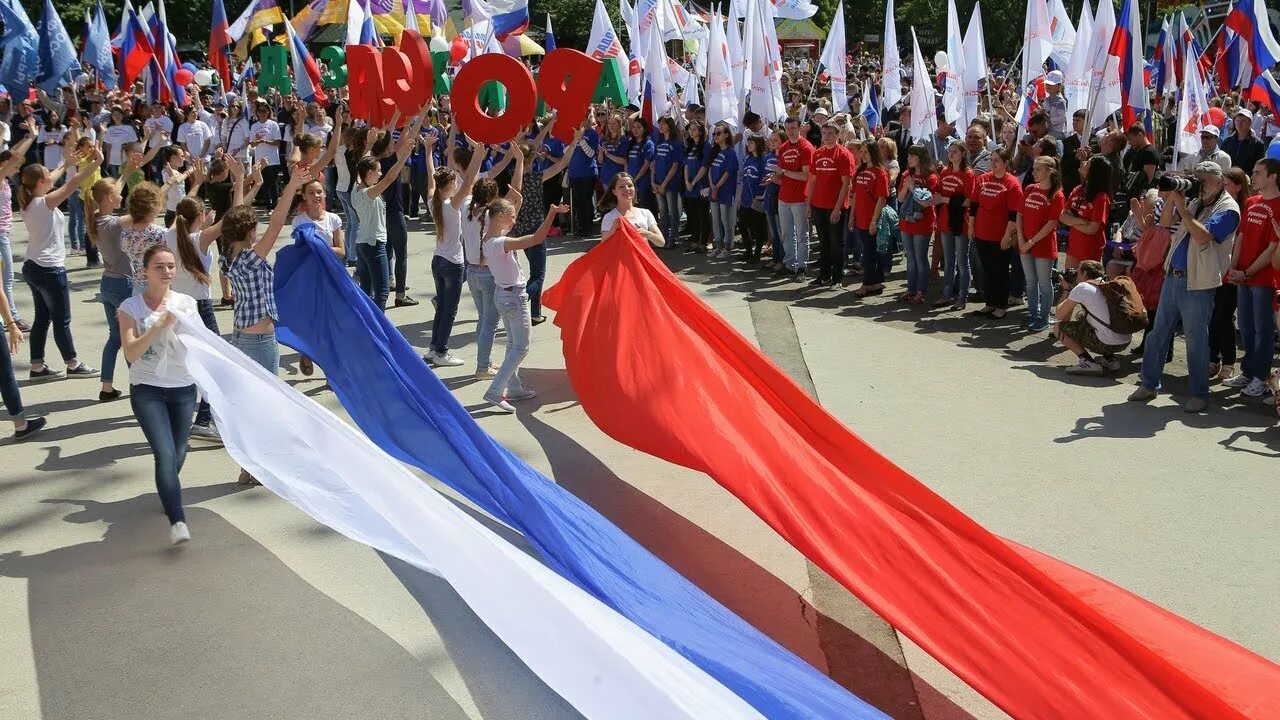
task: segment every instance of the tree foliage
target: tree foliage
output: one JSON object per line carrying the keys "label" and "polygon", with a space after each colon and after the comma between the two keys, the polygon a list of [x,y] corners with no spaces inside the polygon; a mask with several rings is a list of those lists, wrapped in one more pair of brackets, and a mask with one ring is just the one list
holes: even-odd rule
{"label": "tree foliage", "polygon": [[[167,24],[181,49],[191,46],[206,48],[210,32],[212,5],[211,0],[205,0],[181,2],[170,0],[165,3]],[[82,34],[85,11],[94,12],[98,0],[55,0],[54,5],[71,38],[77,43]],[[119,27],[123,0],[102,0],[108,28],[113,35]],[[228,23],[233,22],[248,4],[248,0],[224,0],[224,6],[228,16]],[[23,6],[34,25],[43,11],[43,0],[22,0]],[[290,0],[280,0],[280,5],[287,16],[291,12]],[[132,2],[136,11],[140,11],[146,0]],[[300,10],[306,3],[302,0],[294,0],[293,6]]]}
{"label": "tree foliage", "polygon": [[[590,37],[595,4],[595,0],[530,0],[529,6],[532,26],[543,27],[550,13],[554,34],[558,46],[571,48],[584,49]],[[615,31],[625,38],[626,31],[621,21],[617,0],[605,0],[604,4]]]}

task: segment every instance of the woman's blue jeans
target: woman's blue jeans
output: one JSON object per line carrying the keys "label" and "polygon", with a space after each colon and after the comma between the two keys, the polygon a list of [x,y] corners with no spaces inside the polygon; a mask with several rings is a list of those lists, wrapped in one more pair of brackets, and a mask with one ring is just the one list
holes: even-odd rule
{"label": "woman's blue jeans", "polygon": [[944,259],[944,283],[943,296],[954,301],[966,301],[971,284],[971,262],[970,257],[971,239],[961,234],[954,234],[943,232],[942,236]]}
{"label": "woman's blue jeans", "polygon": [[733,249],[736,224],[737,206],[731,203],[712,202],[711,206],[712,226],[715,250],[731,251]]}
{"label": "woman's blue jeans", "polygon": [[904,243],[907,267],[907,293],[924,293],[927,289],[929,274],[929,265],[928,254],[931,236],[927,234],[920,234],[902,233],[902,238]]}
{"label": "woman's blue jeans", "polygon": [[360,287],[375,303],[380,309],[385,310],[389,292],[389,262],[387,254],[387,246],[385,242],[380,242],[375,245],[364,243],[357,243],[357,274]]}
{"label": "woman's blue jeans", "polygon": [[356,239],[359,227],[358,217],[351,204],[349,192],[338,192],[337,194],[343,210],[343,231],[346,254],[346,262],[350,264],[357,262],[357,244]]}
{"label": "woman's blue jeans", "polygon": [[87,238],[86,219],[83,199],[79,191],[71,193],[67,201],[69,222],[68,233],[72,248],[76,250],[84,250],[87,245]]}
{"label": "woman's blue jeans", "polygon": [[274,331],[263,333],[245,333],[237,329],[233,333],[230,339],[230,344],[235,347],[274,375],[279,373],[279,346]]}
{"label": "woman's blue jeans", "polygon": [[[662,194],[655,194],[660,212],[659,224],[668,248],[675,242],[678,236],[681,214],[681,193],[677,190],[668,189]],[[535,302],[534,307],[534,316],[541,315]],[[534,296],[530,292],[531,302]]]}
{"label": "woman's blue jeans", "polygon": [[541,317],[542,312],[541,296],[545,278],[547,258],[547,252],[545,243],[525,248],[524,253],[529,265],[526,289],[529,298],[531,309],[532,317]]}
{"label": "woman's blue jeans", "polygon": [[1244,347],[1244,358],[1241,364],[1241,371],[1246,377],[1266,381],[1269,376],[1275,352],[1274,343],[1276,328],[1272,302],[1275,290],[1269,286],[1264,287],[1241,285],[1238,290],[1238,317],[1239,329]]}
{"label": "woman's blue jeans", "polygon": [[448,352],[449,339],[452,331],[460,301],[462,285],[465,273],[463,264],[454,263],[438,255],[432,258],[432,271],[435,287],[435,296],[437,300],[432,326],[430,348],[438,354],[442,355]]}
{"label": "woman's blue jeans", "polygon": [[3,287],[3,292],[9,303],[11,311],[15,320],[20,318],[13,291],[15,272],[11,241],[9,232],[1,232],[0,237],[0,273],[0,283]]}
{"label": "woman's blue jeans", "polygon": [[131,385],[130,404],[153,454],[156,489],[170,524],[185,520],[181,499],[179,475],[185,460],[196,401],[196,386],[192,385],[176,388],[167,388],[141,384]]}
{"label": "woman's blue jeans", "polygon": [[23,266],[23,278],[32,289],[35,311],[29,339],[32,364],[43,363],[45,359],[44,354],[48,332],[52,325],[55,343],[62,355],[63,360],[69,362],[77,357],[71,332],[71,305],[69,285],[65,268],[40,266],[28,259]]}
{"label": "woman's blue jeans", "polygon": [[883,285],[887,277],[891,271],[893,248],[889,247],[885,252],[880,252],[877,247],[875,233],[858,228],[855,231],[856,241],[861,243],[863,250],[862,262],[863,266],[863,285]]}
{"label": "woman's blue jeans", "polygon": [[9,350],[7,338],[0,338],[0,397],[11,419],[23,418],[24,410]]}
{"label": "woman's blue jeans", "polygon": [[492,348],[499,320],[498,310],[495,303],[496,286],[491,270],[486,266],[468,265],[466,275],[468,286],[476,306],[478,316],[476,341],[477,345],[477,370],[487,370],[491,365]]}
{"label": "woman's blue jeans", "polygon": [[105,385],[113,382],[116,362],[118,354],[121,349],[121,342],[117,312],[122,304],[133,295],[133,282],[131,278],[103,276],[100,282],[99,298],[104,308],[108,329],[108,337],[103,349],[101,364],[101,380]]}
{"label": "woman's blue jeans", "polygon": [[1049,312],[1053,307],[1054,290],[1052,278],[1052,271],[1055,261],[1051,259],[1035,257],[1029,254],[1023,254],[1019,257],[1026,283],[1026,297],[1029,317],[1033,322],[1047,320]]}

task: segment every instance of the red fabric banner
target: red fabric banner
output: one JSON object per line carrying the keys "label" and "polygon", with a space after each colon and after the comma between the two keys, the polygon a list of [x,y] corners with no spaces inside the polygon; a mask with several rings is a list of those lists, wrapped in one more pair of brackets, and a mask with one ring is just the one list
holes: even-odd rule
{"label": "red fabric banner", "polygon": [[542,299],[557,315],[569,377],[585,411],[604,432],[630,447],[708,474],[742,501],[802,553],[988,699],[1016,718],[1177,719],[1280,718],[1280,666],[1082,570],[990,533],[868,445],[825,410],[667,269],[632,227],[624,226],[572,265]]}

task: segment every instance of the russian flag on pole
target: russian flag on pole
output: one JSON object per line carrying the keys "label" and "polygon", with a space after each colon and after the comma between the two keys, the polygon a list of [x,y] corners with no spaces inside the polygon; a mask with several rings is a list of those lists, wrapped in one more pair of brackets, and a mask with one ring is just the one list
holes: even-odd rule
{"label": "russian flag on pole", "polygon": [[1144,65],[1142,42],[1143,37],[1137,4],[1132,0],[1125,0],[1113,35],[1109,54],[1119,60],[1123,122],[1126,127],[1137,121],[1140,112],[1148,109],[1149,105],[1143,71]]}
{"label": "russian flag on pole", "polygon": [[1264,72],[1256,78],[1251,88],[1251,96],[1253,100],[1264,104],[1271,108],[1273,114],[1280,114],[1280,84],[1270,70]]}
{"label": "russian flag on pole", "polygon": [[1262,0],[1242,0],[1230,12],[1225,21],[1225,26],[1236,32],[1247,42],[1251,69],[1249,76],[1249,86],[1264,72],[1280,61],[1280,45],[1271,32],[1266,6]]}
{"label": "russian flag on pole", "polygon": [[221,80],[223,91],[229,91],[231,87],[231,73],[230,62],[231,42],[228,32],[228,23],[224,7],[223,0],[213,0],[212,20],[208,50],[209,61]]}
{"label": "russian flag on pole", "polygon": [[291,62],[294,74],[295,95],[305,102],[316,102],[322,105],[327,105],[327,98],[321,90],[321,74],[317,64],[307,49],[302,40],[289,23],[285,23],[285,27]]}
{"label": "russian flag on pole", "polygon": [[476,22],[491,20],[493,24],[493,31],[500,42],[508,36],[521,34],[527,29],[529,21],[528,0],[462,0],[461,5],[464,15]]}
{"label": "russian flag on pole", "polygon": [[1166,90],[1176,87],[1173,69],[1175,63],[1174,42],[1170,36],[1171,30],[1167,16],[1162,22],[1161,30],[1158,37],[1151,64],[1151,79],[1157,95],[1163,95]]}
{"label": "russian flag on pole", "polygon": [[132,8],[126,8],[128,15],[126,28],[123,36],[120,54],[121,60],[120,89],[129,89],[144,70],[154,61],[155,55],[147,31]]}

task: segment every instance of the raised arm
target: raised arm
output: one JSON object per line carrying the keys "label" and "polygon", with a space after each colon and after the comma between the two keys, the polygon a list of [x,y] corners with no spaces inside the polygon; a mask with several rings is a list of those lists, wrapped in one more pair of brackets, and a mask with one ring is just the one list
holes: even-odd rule
{"label": "raised arm", "polygon": [[[572,149],[569,149],[552,165],[545,170],[542,175],[543,181],[549,180],[557,176],[566,169],[571,161],[573,154]],[[570,146],[576,145],[581,138],[584,132],[582,128],[578,128],[575,132],[575,136]],[[678,167],[673,165],[671,173],[673,176]]]}
{"label": "raised arm", "polygon": [[407,161],[425,116],[425,107],[404,130],[395,147],[396,162],[383,176],[379,182],[367,191],[370,198],[376,198],[392,184]]}
{"label": "raised arm", "polygon": [[309,169],[305,169],[295,166],[291,171],[290,179],[279,199],[271,215],[267,228],[258,240],[253,250],[265,260],[276,243],[285,223],[298,191],[302,185],[312,179],[313,175]]}
{"label": "raised arm", "polygon": [[67,200],[72,193],[79,192],[81,183],[95,172],[101,165],[104,158],[100,147],[96,145],[88,152],[89,163],[77,172],[64,184],[48,193],[45,201],[47,206],[51,208],[57,207]]}
{"label": "raised arm", "polygon": [[11,158],[0,167],[0,179],[6,179],[21,169],[24,160],[29,149],[35,142],[37,135],[33,118],[29,116],[23,124],[28,133],[26,137],[17,144],[11,148]]}
{"label": "raised arm", "polygon": [[485,147],[473,142],[471,146],[472,150],[472,156],[471,161],[466,169],[457,189],[450,201],[455,209],[460,209],[463,202],[470,194],[478,177],[485,153]]}
{"label": "raised arm", "polygon": [[561,204],[550,207],[543,222],[535,233],[517,238],[509,238],[504,241],[504,250],[510,252],[538,245],[545,242],[550,228],[555,218],[559,215],[570,210],[568,205]]}
{"label": "raised arm", "polygon": [[313,167],[317,175],[327,168],[329,164],[333,162],[336,156],[338,147],[341,143],[342,137],[343,109],[340,105],[335,113],[334,128],[330,134],[329,141],[323,153],[317,160]]}

